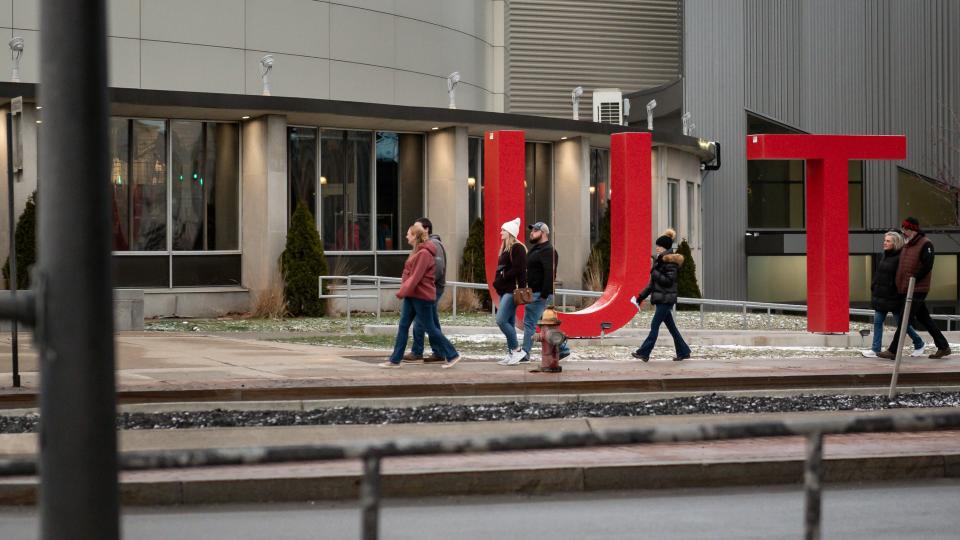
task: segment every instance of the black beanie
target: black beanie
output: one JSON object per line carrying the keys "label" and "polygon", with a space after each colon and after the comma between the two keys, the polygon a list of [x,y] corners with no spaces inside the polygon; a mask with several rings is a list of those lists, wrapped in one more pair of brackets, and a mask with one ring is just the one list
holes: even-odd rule
{"label": "black beanie", "polygon": [[655,242],[656,245],[661,247],[668,251],[672,249],[673,244],[676,234],[673,229],[667,229],[662,236],[658,237]]}

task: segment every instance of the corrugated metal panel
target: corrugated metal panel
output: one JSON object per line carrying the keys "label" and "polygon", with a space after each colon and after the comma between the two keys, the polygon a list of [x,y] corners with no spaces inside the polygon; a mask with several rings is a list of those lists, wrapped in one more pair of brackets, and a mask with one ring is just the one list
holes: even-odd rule
{"label": "corrugated metal panel", "polygon": [[703,291],[705,296],[713,298],[744,298],[746,294],[746,267],[744,233],[747,224],[745,143],[746,119],[744,112],[744,0],[717,2],[711,0],[688,0],[685,4],[685,106],[698,126],[697,136],[722,142],[723,164],[719,171],[706,173],[702,184],[703,230]]}
{"label": "corrugated metal panel", "polygon": [[509,112],[559,117],[571,117],[571,89],[582,85],[585,91],[581,101],[581,117],[590,119],[591,89],[617,87],[627,93],[665,83],[679,77],[681,57],[681,34],[680,0],[602,0],[585,2],[580,0],[510,0],[507,5],[507,104]]}
{"label": "corrugated metal panel", "polygon": [[[705,288],[710,296],[744,298],[746,293],[743,233],[746,226],[746,179],[744,147],[746,108],[811,133],[905,134],[908,138],[908,158],[901,163],[867,162],[865,169],[864,225],[869,228],[895,227],[903,216],[897,215],[897,164],[941,180],[960,182],[960,59],[960,2],[945,0],[912,1],[908,0],[746,0],[718,3],[711,0],[687,0],[685,11],[686,108],[692,112],[703,137],[720,140],[724,149],[724,166],[704,181],[704,248]],[[743,77],[739,85],[732,80],[738,73]]]}

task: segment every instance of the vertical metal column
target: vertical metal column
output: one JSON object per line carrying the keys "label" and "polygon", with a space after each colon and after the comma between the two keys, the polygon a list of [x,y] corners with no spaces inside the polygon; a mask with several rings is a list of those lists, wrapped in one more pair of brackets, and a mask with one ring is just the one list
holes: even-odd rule
{"label": "vertical metal column", "polygon": [[805,491],[805,540],[821,540],[821,495],[823,435],[818,431],[807,436],[805,469],[804,473]]}
{"label": "vertical metal column", "polygon": [[[12,111],[6,115],[6,141],[7,163],[8,197],[9,253],[9,289],[15,302],[18,283],[17,277],[15,231],[15,221],[13,154],[13,132]],[[11,322],[12,387],[21,387],[21,381],[19,372],[18,321],[14,318]]]}
{"label": "vertical metal column", "polygon": [[363,459],[364,475],[361,487],[362,520],[361,525],[361,539],[366,540],[378,540],[380,492],[380,468],[381,460],[379,456],[368,456]]}
{"label": "vertical metal column", "polygon": [[38,269],[34,286],[37,298],[36,340],[40,348],[41,387],[40,470],[41,535],[43,539],[117,539],[119,535],[115,414],[115,382],[110,250],[107,69],[105,0],[41,0],[40,95],[44,108],[44,121],[39,147],[40,193],[38,215]]}
{"label": "vertical metal column", "polygon": [[911,277],[908,284],[908,289],[905,301],[905,304],[901,319],[901,324],[899,324],[898,345],[895,357],[894,367],[888,394],[888,398],[892,399],[896,394],[897,383],[899,370],[901,364],[903,347],[904,340],[906,336],[906,330],[910,322],[910,317],[912,306],[912,299],[916,280],[915,277]]}

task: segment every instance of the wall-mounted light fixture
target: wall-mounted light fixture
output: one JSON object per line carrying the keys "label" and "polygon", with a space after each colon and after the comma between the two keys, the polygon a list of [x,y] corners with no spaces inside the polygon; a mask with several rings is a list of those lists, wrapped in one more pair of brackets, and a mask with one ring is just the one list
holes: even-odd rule
{"label": "wall-mounted light fixture", "polygon": [[323,185],[327,185],[328,181],[326,177],[325,176],[321,176],[320,179],[320,184]]}
{"label": "wall-mounted light fixture", "polygon": [[474,177],[468,177],[467,181],[469,188],[473,189],[476,185],[476,178]]}

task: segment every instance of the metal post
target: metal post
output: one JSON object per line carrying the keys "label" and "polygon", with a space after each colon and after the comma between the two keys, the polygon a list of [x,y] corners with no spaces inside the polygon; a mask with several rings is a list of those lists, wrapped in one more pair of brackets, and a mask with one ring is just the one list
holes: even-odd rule
{"label": "metal post", "polygon": [[743,304],[742,317],[742,326],[745,330],[747,327],[747,307],[746,303]]}
{"label": "metal post", "polygon": [[705,328],[704,316],[705,304],[701,302],[700,305],[700,328],[703,329]]}
{"label": "metal post", "polygon": [[894,367],[888,394],[888,398],[892,399],[896,395],[897,379],[902,357],[903,341],[905,339],[906,329],[909,326],[912,303],[912,299],[915,283],[915,278],[911,277],[908,285],[908,289],[904,309],[899,327],[898,340],[898,346],[896,352]]}
{"label": "metal post", "polygon": [[381,278],[380,276],[376,276],[375,280],[376,282],[377,307],[377,323],[379,324],[381,320],[381,299],[382,295]]}
{"label": "metal post", "polygon": [[805,489],[805,540],[819,540],[821,536],[821,493],[823,434],[818,431],[808,435],[806,447],[806,458],[804,475]]}
{"label": "metal post", "polygon": [[[6,139],[7,161],[8,197],[9,252],[9,289],[15,302],[18,282],[15,236],[15,222],[13,154],[13,132],[12,111],[6,115]],[[19,372],[18,321],[14,319],[10,321],[11,326],[12,382],[13,387],[21,387],[21,381]]]}
{"label": "metal post", "polygon": [[105,0],[42,0],[40,12],[40,99],[43,105],[44,122],[40,138],[38,214],[38,264],[33,284],[37,305],[35,340],[39,346],[41,381],[40,470],[41,538],[46,539],[119,539],[114,343],[112,301],[108,126],[106,19]]}
{"label": "metal post", "polygon": [[457,314],[457,287],[454,283],[452,291],[453,296],[452,297],[452,317],[456,320]]}
{"label": "metal post", "polygon": [[352,332],[351,317],[351,299],[352,295],[351,284],[351,277],[347,275],[346,309],[346,322],[348,332]]}
{"label": "metal post", "polygon": [[361,525],[361,539],[366,540],[377,540],[378,536],[380,493],[380,456],[368,456],[363,459],[364,473],[361,489],[362,520]]}

